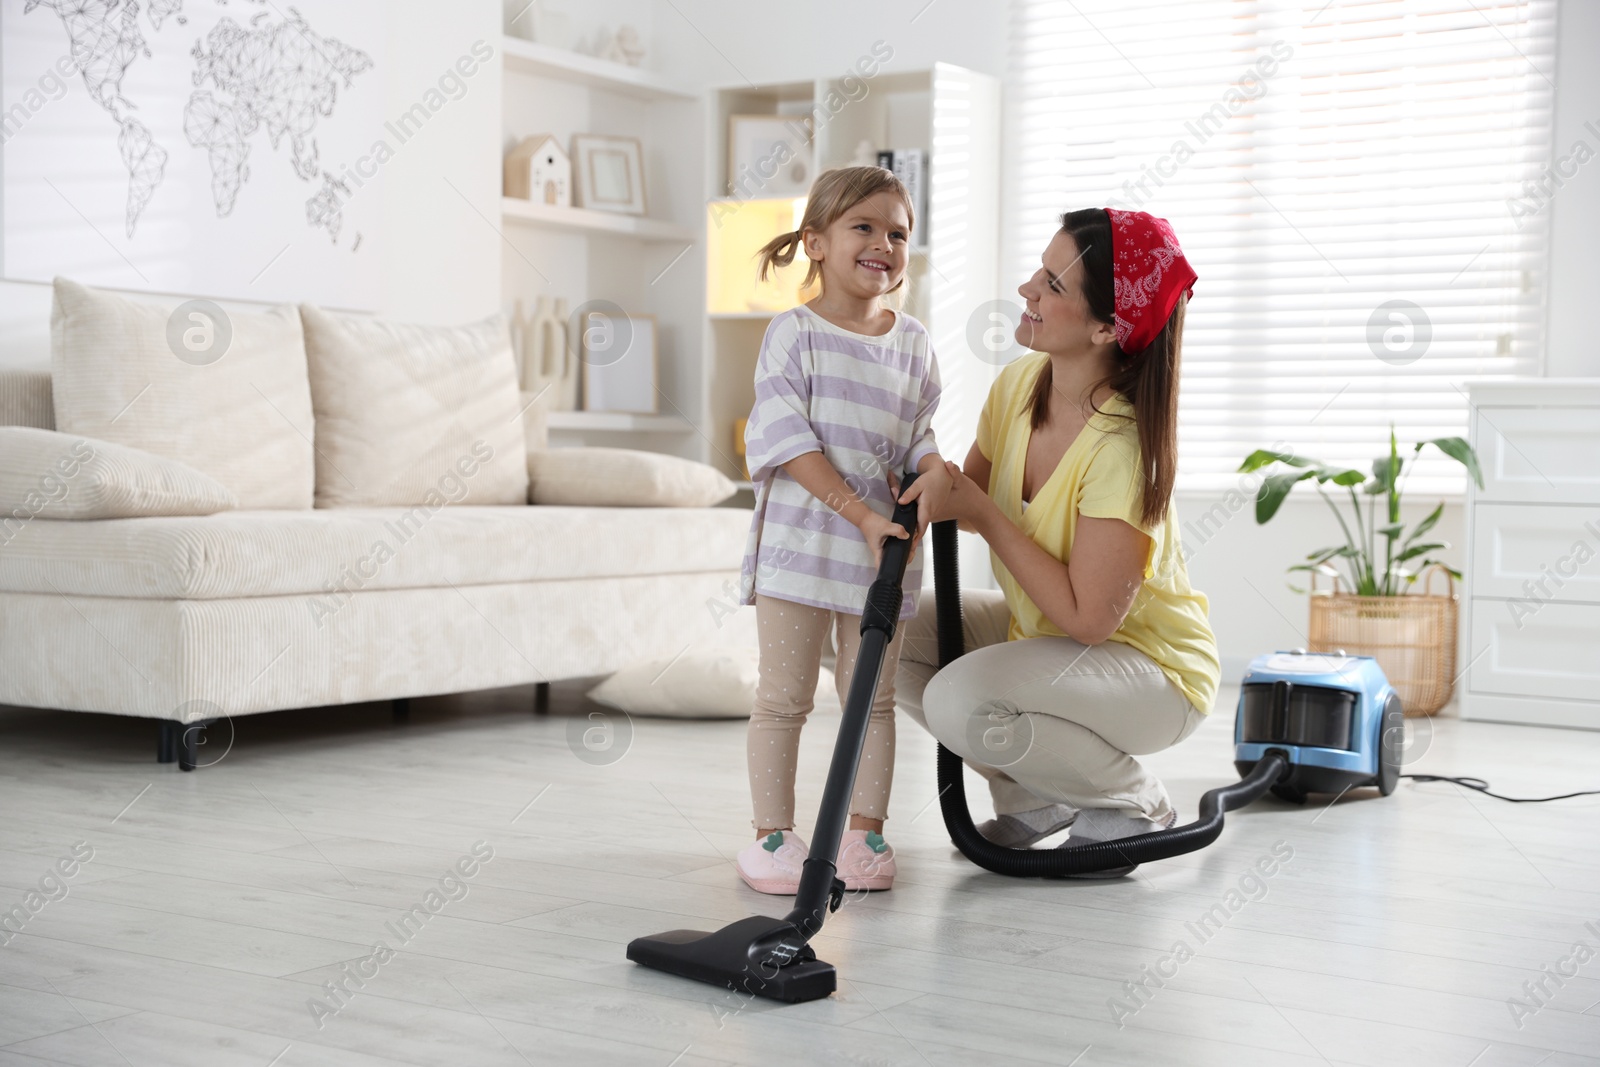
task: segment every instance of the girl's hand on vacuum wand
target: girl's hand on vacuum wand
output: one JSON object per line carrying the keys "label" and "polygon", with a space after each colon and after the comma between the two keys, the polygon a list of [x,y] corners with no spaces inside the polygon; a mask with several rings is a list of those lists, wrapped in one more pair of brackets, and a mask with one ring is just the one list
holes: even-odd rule
{"label": "girl's hand on vacuum wand", "polygon": [[865,515],[857,525],[863,534],[872,553],[874,570],[882,566],[882,546],[885,540],[890,537],[906,538],[912,536],[895,522],[869,509],[865,509]]}

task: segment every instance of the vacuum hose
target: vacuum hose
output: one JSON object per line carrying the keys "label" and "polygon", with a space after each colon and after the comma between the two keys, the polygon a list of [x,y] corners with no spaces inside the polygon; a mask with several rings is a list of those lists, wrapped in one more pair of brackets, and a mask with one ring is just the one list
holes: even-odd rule
{"label": "vacuum hose", "polygon": [[[1290,770],[1286,754],[1269,751],[1242,780],[1207,792],[1201,798],[1197,820],[1183,826],[1123,839],[1048,850],[1014,849],[995,844],[977,832],[967,804],[962,758],[941,744],[938,748],[937,772],[942,816],[953,843],[969,860],[989,871],[1010,876],[1063,876],[1098,872],[1181,855],[1208,846],[1220,836],[1226,811],[1240,808],[1262,795]],[[965,653],[957,551],[957,522],[944,521],[933,524],[933,554],[940,667],[945,667]]]}

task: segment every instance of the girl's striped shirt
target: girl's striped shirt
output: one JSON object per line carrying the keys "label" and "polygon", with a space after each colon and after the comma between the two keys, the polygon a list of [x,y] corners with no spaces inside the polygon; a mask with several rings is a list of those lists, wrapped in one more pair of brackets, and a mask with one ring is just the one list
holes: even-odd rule
{"label": "girl's striped shirt", "polygon": [[[866,591],[877,573],[863,533],[792,478],[780,465],[808,452],[820,451],[858,497],[881,516],[892,517],[895,503],[886,476],[891,469],[899,480],[926,455],[938,452],[930,424],[940,396],[939,374],[926,329],[912,317],[896,310],[894,326],[880,337],[844,330],[802,305],[776,316],[768,326],[757,361],[754,404],[745,432],[746,459],[755,489],[756,503],[741,572],[741,604],[754,604],[755,593],[850,614],[862,613]],[[924,552],[920,547],[905,574],[901,619],[915,614]]]}

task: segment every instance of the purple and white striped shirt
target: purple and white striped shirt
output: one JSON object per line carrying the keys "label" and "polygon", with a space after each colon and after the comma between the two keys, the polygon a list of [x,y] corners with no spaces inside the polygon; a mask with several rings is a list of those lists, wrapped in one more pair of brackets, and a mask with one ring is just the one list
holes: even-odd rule
{"label": "purple and white striped shirt", "polygon": [[[754,604],[755,593],[859,616],[867,590],[877,573],[862,532],[795,481],[780,465],[808,452],[821,451],[855,494],[881,515],[892,518],[894,503],[887,479],[889,469],[900,479],[926,455],[938,452],[930,424],[940,396],[940,379],[926,328],[912,317],[898,311],[892,329],[880,337],[844,330],[802,305],[776,316],[769,325],[757,361],[754,405],[745,430],[746,459],[755,489],[756,502],[740,579],[741,604]],[[924,552],[919,550],[907,569],[900,619],[915,614]]]}

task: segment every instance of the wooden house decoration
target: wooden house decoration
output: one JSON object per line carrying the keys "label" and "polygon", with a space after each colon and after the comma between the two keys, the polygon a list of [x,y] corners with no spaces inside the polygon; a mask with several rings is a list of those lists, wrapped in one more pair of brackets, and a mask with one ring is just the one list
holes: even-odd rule
{"label": "wooden house decoration", "polygon": [[523,139],[508,152],[504,161],[504,196],[525,199],[553,206],[570,207],[572,168],[569,155],[556,138],[545,133]]}

